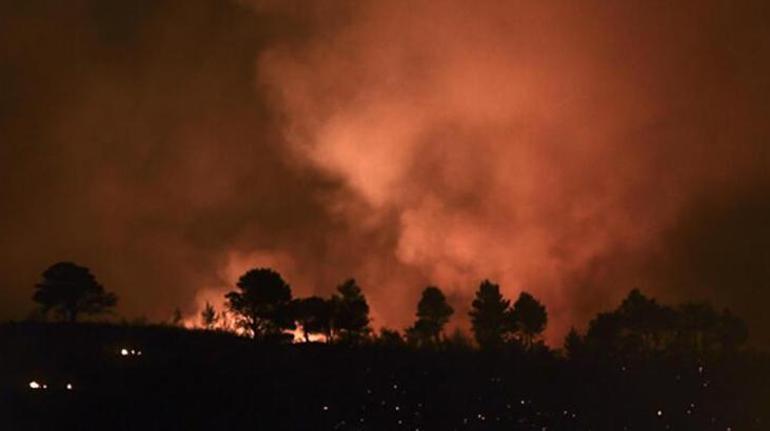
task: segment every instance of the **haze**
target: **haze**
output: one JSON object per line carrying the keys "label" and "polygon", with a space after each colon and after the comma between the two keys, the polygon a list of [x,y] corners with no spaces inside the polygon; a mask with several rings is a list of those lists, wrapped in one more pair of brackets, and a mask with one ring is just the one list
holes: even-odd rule
{"label": "haze", "polygon": [[763,309],[770,298],[770,28],[767,2],[682,1],[678,2],[526,1],[125,1],[46,1],[0,2],[0,318],[23,319],[32,308],[32,287],[48,264],[67,259],[89,266],[100,281],[120,296],[119,316],[167,320],[176,306],[195,317],[206,300],[217,302],[246,268],[269,265],[282,273],[298,295],[327,295],[345,278],[356,277],[372,305],[374,325],[403,328],[412,322],[419,292],[430,282],[444,288],[457,312],[454,324],[464,327],[471,296],[483,278],[496,280],[509,298],[526,289],[549,307],[548,341],[557,345],[571,324],[581,328],[596,312],[613,307],[634,287],[667,301],[709,300],[747,318],[754,343],[770,345],[770,314]]}

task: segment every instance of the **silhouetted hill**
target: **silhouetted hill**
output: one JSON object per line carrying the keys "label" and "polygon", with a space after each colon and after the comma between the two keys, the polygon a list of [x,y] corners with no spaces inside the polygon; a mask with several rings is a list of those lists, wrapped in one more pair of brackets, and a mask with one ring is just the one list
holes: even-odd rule
{"label": "silhouetted hill", "polygon": [[770,421],[770,362],[765,354],[744,353],[699,361],[671,358],[648,358],[620,363],[609,360],[566,360],[544,349],[528,353],[514,349],[484,352],[448,346],[437,349],[392,348],[374,344],[356,347],[319,344],[270,345],[222,332],[180,329],[176,327],[87,324],[8,323],[0,326],[0,402],[6,417],[2,429],[164,429],[365,430],[495,430],[502,429],[543,430],[660,430],[671,429],[726,430],[766,430]]}

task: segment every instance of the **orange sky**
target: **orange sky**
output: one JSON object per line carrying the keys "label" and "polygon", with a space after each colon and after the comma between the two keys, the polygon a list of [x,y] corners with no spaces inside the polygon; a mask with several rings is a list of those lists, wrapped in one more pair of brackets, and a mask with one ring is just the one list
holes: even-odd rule
{"label": "orange sky", "polygon": [[770,38],[766,24],[770,11],[761,1],[734,5],[725,2],[479,1],[208,1],[105,4],[80,0],[64,6],[43,2],[26,7],[0,5],[0,164],[3,219],[0,223],[0,314],[19,319],[31,309],[31,287],[47,264],[67,259],[89,266],[101,281],[120,296],[120,316],[167,319],[177,305],[192,317],[206,300],[216,302],[246,268],[264,265],[277,268],[298,295],[327,295],[344,279],[356,276],[370,300],[376,325],[403,328],[411,322],[420,290],[430,282],[444,288],[458,313],[455,322],[464,325],[472,293],[484,277],[498,282],[509,298],[526,289],[545,302],[552,320],[546,336],[555,344],[571,324],[582,326],[594,313],[614,306],[634,286],[666,300],[708,299],[746,316],[761,341],[770,339],[770,321],[754,299],[767,296],[770,263],[761,251],[770,246],[768,123]]}

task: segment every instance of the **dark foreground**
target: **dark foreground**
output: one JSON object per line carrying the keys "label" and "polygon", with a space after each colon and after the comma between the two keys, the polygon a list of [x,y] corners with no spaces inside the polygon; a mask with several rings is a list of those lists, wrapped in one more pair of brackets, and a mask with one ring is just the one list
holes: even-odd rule
{"label": "dark foreground", "polygon": [[565,360],[550,352],[526,354],[514,351],[485,353],[449,346],[440,351],[373,346],[354,348],[316,344],[277,346],[261,345],[229,334],[172,328],[93,325],[7,324],[0,327],[0,409],[3,413],[1,429],[46,429],[177,430],[204,429],[321,430],[770,430],[770,366],[765,355],[744,353],[708,359]]}

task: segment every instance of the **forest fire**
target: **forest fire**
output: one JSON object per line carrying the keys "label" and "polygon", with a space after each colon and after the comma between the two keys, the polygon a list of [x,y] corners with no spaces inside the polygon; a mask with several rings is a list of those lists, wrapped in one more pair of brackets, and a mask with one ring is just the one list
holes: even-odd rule
{"label": "forest fire", "polygon": [[475,0],[69,0],[0,1],[0,406],[4,414],[0,429],[231,429],[388,431],[767,430],[770,392],[770,149],[770,8],[764,0],[601,1]]}

